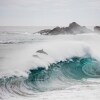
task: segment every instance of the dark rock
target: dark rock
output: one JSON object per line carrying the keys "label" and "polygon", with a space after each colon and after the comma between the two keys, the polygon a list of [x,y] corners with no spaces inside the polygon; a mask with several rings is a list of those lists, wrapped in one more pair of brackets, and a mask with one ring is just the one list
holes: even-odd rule
{"label": "dark rock", "polygon": [[44,29],[46,30],[42,30],[37,33],[43,34],[44,34],[44,35],[49,33],[51,30],[49,29]]}
{"label": "dark rock", "polygon": [[52,29],[48,34],[56,35],[59,34],[64,34],[66,32],[65,29],[66,28],[55,27],[57,28]]}
{"label": "dark rock", "polygon": [[92,32],[92,31],[84,26],[81,26],[75,22],[71,22],[73,23],[70,23],[68,27],[57,27],[51,30],[50,29],[42,30],[37,33],[39,33],[45,35],[43,34],[48,35],[53,35],[66,34],[74,34],[83,33]]}
{"label": "dark rock", "polygon": [[69,28],[80,28],[81,26],[75,22],[71,22],[73,23],[69,24]]}
{"label": "dark rock", "polygon": [[79,33],[84,33],[91,32],[91,30],[90,30],[84,26],[81,26],[75,22],[74,22],[70,24],[69,27],[70,33],[76,34]]}
{"label": "dark rock", "polygon": [[100,32],[100,26],[95,26],[94,29],[95,32]]}

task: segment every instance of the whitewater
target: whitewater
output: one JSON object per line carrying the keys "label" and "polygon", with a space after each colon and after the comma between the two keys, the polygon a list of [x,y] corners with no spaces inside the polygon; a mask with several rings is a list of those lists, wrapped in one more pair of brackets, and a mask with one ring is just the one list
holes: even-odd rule
{"label": "whitewater", "polygon": [[0,100],[15,100],[19,99],[20,100],[85,100],[83,99],[92,100],[99,100],[100,98],[100,61],[100,35],[96,33],[90,33],[71,35],[54,35],[56,36],[51,35],[45,36],[47,35],[43,35],[28,33],[17,33],[13,34],[7,33],[2,33],[4,34],[0,34]]}

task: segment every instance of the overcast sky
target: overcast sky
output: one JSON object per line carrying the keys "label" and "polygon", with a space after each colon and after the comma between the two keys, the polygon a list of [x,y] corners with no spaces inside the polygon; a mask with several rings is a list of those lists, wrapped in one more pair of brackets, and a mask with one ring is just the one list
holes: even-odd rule
{"label": "overcast sky", "polygon": [[4,25],[9,26],[44,26],[58,26],[56,25],[63,26],[67,25],[71,22],[75,21],[82,25],[100,25],[100,0],[0,0],[0,26]]}

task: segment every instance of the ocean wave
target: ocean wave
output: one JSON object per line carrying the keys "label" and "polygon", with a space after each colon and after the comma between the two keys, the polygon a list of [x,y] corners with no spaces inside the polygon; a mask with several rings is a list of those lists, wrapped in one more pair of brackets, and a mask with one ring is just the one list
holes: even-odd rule
{"label": "ocean wave", "polygon": [[20,40],[22,41],[0,41],[0,44],[19,44],[28,43],[32,42],[32,40],[28,40],[24,41]]}
{"label": "ocean wave", "polygon": [[92,78],[96,78],[100,77],[100,62],[95,59],[94,59],[90,57],[73,57],[73,58],[65,60],[66,61],[62,61],[55,63],[51,64],[47,67],[49,68],[47,69],[44,67],[39,67],[35,69],[31,69],[30,72],[29,77],[28,77],[32,82],[37,81],[44,81],[50,79],[52,75],[53,76],[60,77],[59,73],[63,73],[62,74],[64,77],[78,79],[87,78],[91,77]]}
{"label": "ocean wave", "polygon": [[100,49],[99,45],[100,41],[100,36],[98,35],[76,35],[74,36],[64,36],[50,37],[36,38],[37,40],[41,40],[41,41],[30,44],[24,46],[19,49],[14,50],[16,51],[10,50],[11,52],[5,54],[4,58],[1,63],[0,72],[0,99],[9,97],[24,96],[24,97],[36,95],[34,94],[46,91],[50,91],[58,89],[62,89],[69,88],[69,87],[78,83],[83,83],[84,80],[93,78],[94,79],[100,78]]}
{"label": "ocean wave", "polygon": [[11,95],[27,96],[31,96],[35,94],[37,92],[41,92],[51,90],[57,89],[61,89],[65,87],[68,87],[75,83],[75,81],[73,84],[72,80],[81,80],[85,78],[100,78],[100,62],[93,58],[89,57],[74,57],[70,59],[66,59],[65,61],[62,61],[55,63],[50,64],[47,69],[44,67],[39,66],[38,68],[34,69],[30,69],[27,77],[19,76],[21,77],[15,76],[8,77],[6,76],[1,78],[0,81],[0,94],[1,98],[4,97],[5,94],[8,93]]}

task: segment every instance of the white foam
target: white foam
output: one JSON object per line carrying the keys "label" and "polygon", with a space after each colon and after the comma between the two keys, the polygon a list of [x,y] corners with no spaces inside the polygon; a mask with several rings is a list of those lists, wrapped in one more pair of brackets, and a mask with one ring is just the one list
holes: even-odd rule
{"label": "white foam", "polygon": [[[41,41],[35,42],[34,42],[31,44],[26,45],[22,48],[21,49],[17,49],[6,55],[6,59],[3,60],[1,68],[2,72],[0,72],[1,75],[4,75],[6,73],[8,75],[12,73],[12,74],[21,75],[28,75],[25,73],[29,71],[28,70],[32,68],[36,68],[40,66],[46,67],[47,69],[49,64],[57,62],[62,60],[62,61],[68,58],[68,59],[75,56],[82,57],[80,56],[90,55],[95,58],[99,60],[100,60],[100,52],[99,54],[100,48],[99,46],[100,42],[100,35],[96,34],[92,34],[74,35],[67,35],[49,36],[39,36],[33,37],[36,39]],[[36,52],[37,50],[41,50],[42,48],[48,55]],[[35,58],[34,56],[35,54]]]}
{"label": "white foam", "polygon": [[[72,35],[46,36],[34,36],[35,39],[39,41],[35,42],[31,43],[33,44],[25,44],[21,45],[13,44],[12,45],[8,44],[4,46],[5,50],[2,55],[3,57],[2,63],[1,61],[0,64],[0,76],[8,75],[20,75],[27,76],[27,74],[26,72],[31,68],[35,68],[39,66],[43,66],[47,68],[50,63],[53,63],[61,60],[65,60],[66,58],[70,58],[74,56],[79,56],[79,57],[87,55],[91,55],[93,57],[98,60],[100,60],[100,39],[100,35],[99,35],[95,33],[93,34],[88,34],[76,35]],[[60,90],[50,91],[43,92],[34,94],[34,95],[28,97],[15,95],[10,95],[6,93],[6,96],[2,91],[1,95],[4,99],[2,100],[34,100],[32,99],[37,100],[85,100],[83,99],[90,100],[99,100],[100,98],[100,79],[94,79],[93,78],[86,80],[87,79],[82,80],[83,84],[80,82],[76,84],[76,82],[73,82],[74,85],[73,85],[68,88]],[[43,51],[47,53],[47,54],[38,53],[35,51],[43,49]],[[54,83],[57,85],[58,81],[57,83]],[[6,47],[7,45],[8,47],[8,48]],[[0,50],[2,49],[1,47]],[[35,54],[35,58],[34,56]]]}
{"label": "white foam", "polygon": [[16,99],[21,100],[34,100],[32,99],[37,100],[85,100],[83,99],[90,100],[99,100],[100,98],[100,92],[99,94],[100,88],[100,84],[96,85],[98,84],[94,84],[90,83],[92,84],[85,84],[87,85],[83,84],[85,85],[78,84],[66,89],[61,90],[49,91],[44,92],[36,94],[35,93],[33,97],[16,97],[18,96],[14,97],[11,97],[7,100],[18,100]]}

